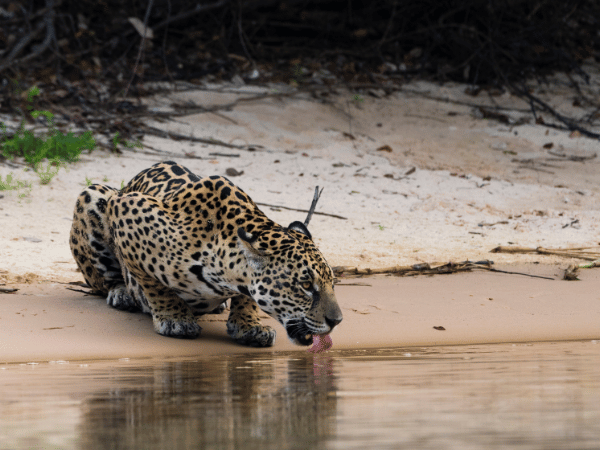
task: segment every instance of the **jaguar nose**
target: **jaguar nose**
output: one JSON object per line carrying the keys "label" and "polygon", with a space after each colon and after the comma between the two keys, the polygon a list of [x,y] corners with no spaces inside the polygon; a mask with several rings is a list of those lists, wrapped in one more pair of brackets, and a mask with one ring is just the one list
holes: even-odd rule
{"label": "jaguar nose", "polygon": [[339,324],[342,320],[342,319],[341,315],[339,318],[330,318],[326,316],[325,317],[325,321],[330,328],[330,330],[334,330],[332,329]]}

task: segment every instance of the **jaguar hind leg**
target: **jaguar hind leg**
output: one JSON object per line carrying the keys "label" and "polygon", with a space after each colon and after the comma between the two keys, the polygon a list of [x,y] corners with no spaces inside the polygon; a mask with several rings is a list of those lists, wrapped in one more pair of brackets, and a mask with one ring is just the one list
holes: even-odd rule
{"label": "jaguar hind leg", "polygon": [[151,314],[155,331],[164,336],[182,338],[195,338],[200,335],[201,329],[191,308],[173,291],[159,282],[144,274],[135,272],[128,274],[141,292],[144,304],[144,311]]}
{"label": "jaguar hind leg", "polygon": [[115,308],[127,310],[135,310],[140,309],[139,303],[128,291],[123,277],[121,264],[113,249],[106,212],[107,201],[113,196],[119,194],[116,189],[103,185],[90,185],[78,197],[75,208],[70,236],[70,247],[75,260],[89,286],[95,291],[107,296],[107,303]]}

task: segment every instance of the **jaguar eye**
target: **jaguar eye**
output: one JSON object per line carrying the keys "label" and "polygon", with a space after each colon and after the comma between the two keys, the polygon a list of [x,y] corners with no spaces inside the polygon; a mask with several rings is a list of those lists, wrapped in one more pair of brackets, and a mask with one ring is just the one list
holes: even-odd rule
{"label": "jaguar eye", "polygon": [[312,287],[312,283],[310,282],[302,282],[301,285],[302,288],[306,290],[310,290]]}

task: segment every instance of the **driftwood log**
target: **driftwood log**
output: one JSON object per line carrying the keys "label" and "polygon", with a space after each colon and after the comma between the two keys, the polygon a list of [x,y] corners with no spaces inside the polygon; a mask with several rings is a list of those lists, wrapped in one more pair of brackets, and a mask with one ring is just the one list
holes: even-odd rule
{"label": "driftwood log", "polygon": [[338,279],[345,278],[355,278],[382,274],[400,276],[447,274],[470,271],[479,269],[492,272],[525,276],[550,280],[555,279],[547,277],[519,272],[502,270],[493,267],[493,261],[488,260],[476,261],[478,262],[467,261],[457,262],[422,263],[405,266],[397,266],[375,269],[360,269],[356,267],[346,266],[341,266],[333,267],[334,274]]}
{"label": "driftwood log", "polygon": [[600,259],[600,247],[582,247],[562,249],[551,249],[540,247],[533,248],[527,247],[512,247],[500,246],[491,250],[492,253],[513,253],[530,254],[551,255],[569,258],[577,258],[590,261],[595,261]]}
{"label": "driftwood log", "polygon": [[489,268],[493,265],[492,261],[485,260],[476,262],[466,261],[456,263],[448,262],[422,263],[411,265],[372,269],[368,268],[363,269],[349,266],[338,266],[333,268],[334,276],[342,278],[347,278],[383,274],[402,276],[407,276],[423,274],[441,274],[454,273],[464,271],[469,271],[475,268]]}

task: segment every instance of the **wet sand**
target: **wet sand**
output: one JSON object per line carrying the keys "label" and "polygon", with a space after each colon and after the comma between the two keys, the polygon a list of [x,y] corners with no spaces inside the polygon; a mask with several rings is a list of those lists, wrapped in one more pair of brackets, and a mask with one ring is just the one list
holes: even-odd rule
{"label": "wet sand", "polygon": [[[503,269],[553,277],[549,280],[516,275],[483,272],[411,277],[373,277],[341,280],[335,291],[345,319],[332,333],[333,350],[387,347],[404,347],[594,339],[600,339],[600,294],[597,289],[600,270],[583,270],[580,281],[569,282],[561,279],[562,271],[559,266],[537,265],[505,266]],[[197,357],[226,354],[265,353],[288,351],[305,352],[308,348],[296,346],[289,342],[283,328],[270,317],[262,321],[274,327],[278,334],[274,347],[264,349],[248,348],[235,343],[226,335],[227,314],[202,316],[199,321],[203,329],[199,339],[185,340],[162,337],[154,332],[150,317],[144,314],[123,312],[108,307],[102,298],[68,290],[66,285],[55,283],[13,285],[20,290],[12,294],[0,294],[0,363],[25,362],[45,362],[53,360],[90,360],[124,358],[152,358]]]}

